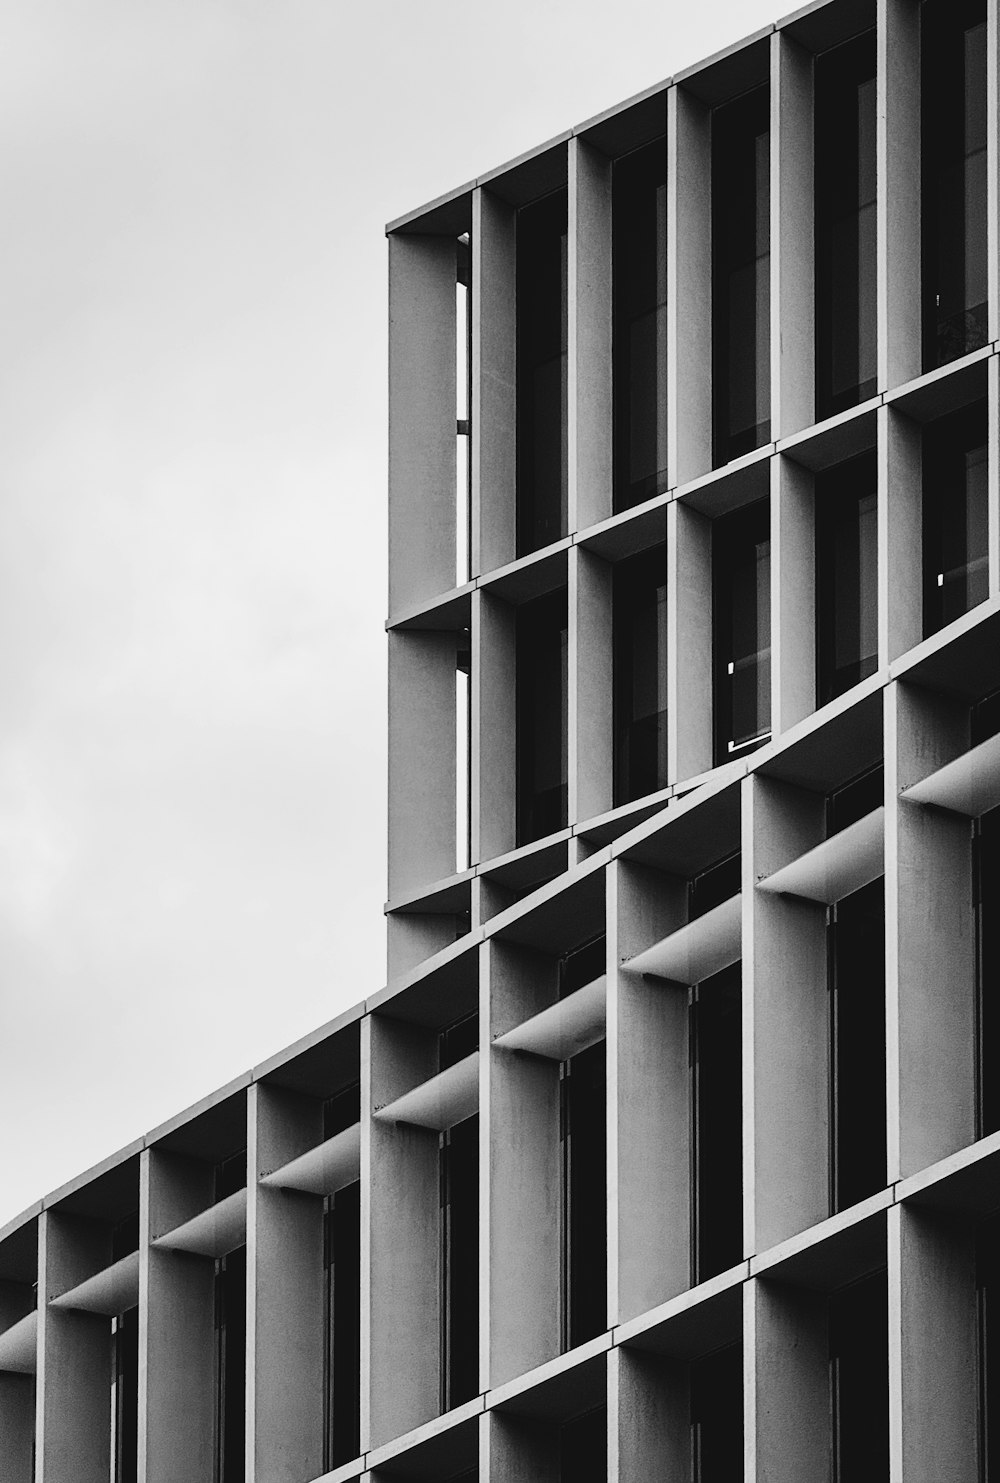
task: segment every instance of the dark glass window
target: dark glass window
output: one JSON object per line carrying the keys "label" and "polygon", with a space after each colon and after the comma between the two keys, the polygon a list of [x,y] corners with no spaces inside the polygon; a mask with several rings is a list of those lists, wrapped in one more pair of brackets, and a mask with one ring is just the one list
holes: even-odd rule
{"label": "dark glass window", "polygon": [[523,605],[517,612],[516,647],[517,652],[516,711],[517,844],[525,844],[566,826],[567,818],[567,595],[564,589]]}
{"label": "dark glass window", "polygon": [[558,962],[558,998],[562,1000],[606,973],[606,935],[602,934],[567,952]]}
{"label": "dark glass window", "polygon": [[222,1159],[215,1165],[214,1176],[214,1201],[218,1202],[246,1187],[247,1179],[247,1152],[244,1148]]}
{"label": "dark glass window", "polygon": [[561,1063],[560,1129],[562,1152],[562,1229],[563,1349],[569,1349],[605,1331],[607,1326],[606,1145],[605,1081],[606,1077],[606,1048],[603,1040]]}
{"label": "dark glass window", "polygon": [[714,111],[712,118],[712,205],[714,465],[719,466],[766,443],[770,436],[770,259],[769,90],[765,85]]}
{"label": "dark glass window", "polygon": [[693,1216],[694,1280],[700,1283],[738,1263],[742,1256],[742,1114],[741,967],[735,963],[692,988],[690,1029],[694,1143]]}
{"label": "dark glass window", "polygon": [[[999,806],[975,820],[973,840],[976,928],[978,1136],[982,1137],[1000,1130],[1000,810]],[[996,692],[974,707],[972,715],[971,742],[975,746],[1000,732],[1000,692]],[[1000,1365],[999,1349],[995,1361]],[[1000,1446],[999,1431],[995,1438]]]}
{"label": "dark glass window", "polygon": [[605,1407],[598,1407],[564,1424],[560,1429],[560,1483],[607,1483],[607,1416]]}
{"label": "dark glass window", "polygon": [[817,704],[825,704],[874,672],[877,667],[878,624],[877,611],[877,471],[874,453],[863,454],[816,477]]}
{"label": "dark glass window", "polygon": [[986,599],[988,592],[987,410],[984,401],[927,424],[923,432],[923,470],[924,634],[931,634]]}
{"label": "dark glass window", "polygon": [[567,194],[564,188],[518,211],[516,249],[517,355],[516,435],[517,457],[517,551],[522,555],[559,539],[567,529]]}
{"label": "dark glass window", "polygon": [[742,1358],[740,1346],[734,1343],[696,1361],[690,1367],[690,1407],[692,1438],[692,1483],[734,1483],[743,1476],[743,1435]]}
{"label": "dark glass window", "polygon": [[112,1389],[111,1422],[112,1455],[111,1476],[113,1483],[137,1483],[138,1362],[139,1308],[132,1308],[112,1320]]}
{"label": "dark glass window", "polygon": [[980,1476],[983,1483],[988,1483],[1000,1476],[1000,1215],[992,1215],[977,1226],[975,1251],[978,1298],[979,1393],[978,1398],[980,1455]]}
{"label": "dark glass window", "polygon": [[[325,1198],[323,1227],[324,1247],[324,1465],[327,1471],[358,1455],[360,1407],[359,1375],[360,1355],[360,1184],[356,1181]],[[323,1107],[323,1138],[330,1138],[356,1124],[360,1117],[360,1082],[351,1083],[325,1101]]]}
{"label": "dark glass window", "polygon": [[613,163],[614,418],[615,510],[625,510],[667,489],[666,420],[666,146],[661,138]]}
{"label": "dark glass window", "polygon": [[766,737],[770,723],[770,564],[769,501],[764,500],[713,522],[713,616],[715,751],[716,764],[729,760],[734,754]]}
{"label": "dark glass window", "polygon": [[888,1406],[888,1324],[886,1275],[882,1272],[862,1280],[832,1295],[829,1302],[829,1345],[833,1435],[833,1477],[836,1483],[883,1483],[889,1475]]}
{"label": "dark glass window", "polygon": [[874,29],[819,56],[815,63],[816,343],[816,415],[822,418],[847,409],[874,394],[876,383],[876,41]]}
{"label": "dark glass window", "polygon": [[667,786],[667,720],[666,675],[667,628],[665,545],[660,546],[618,563],[614,568],[613,613],[614,662],[613,679],[615,728],[614,802],[621,805]]}
{"label": "dark glass window", "polygon": [[[837,902],[828,913],[828,976],[830,1007],[830,1158],[832,1211],[843,1210],[883,1188],[886,1181],[884,883],[880,878]],[[883,802],[883,769],[875,768],[828,799],[828,838]]]}
{"label": "dark glass window", "polygon": [[[441,1272],[441,1410],[448,1410],[478,1394],[478,1223],[479,1119],[475,1114],[441,1133],[439,1149]],[[478,1014],[472,1013],[439,1034],[439,1069],[444,1070],[470,1055],[478,1047]]]}
{"label": "dark glass window", "polygon": [[922,249],[924,370],[943,365],[987,343],[987,278],[986,171],[987,103],[986,74],[986,10],[984,0],[926,0],[921,9],[921,59]]}
{"label": "dark glass window", "polygon": [[216,1260],[215,1267],[216,1385],[216,1483],[242,1483],[245,1470],[246,1305],[246,1247],[241,1247]]}

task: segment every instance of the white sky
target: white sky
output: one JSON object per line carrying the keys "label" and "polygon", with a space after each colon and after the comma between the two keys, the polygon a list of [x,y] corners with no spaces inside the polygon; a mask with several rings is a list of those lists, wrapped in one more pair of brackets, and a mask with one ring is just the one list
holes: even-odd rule
{"label": "white sky", "polygon": [[0,191],[5,215],[0,283],[0,1221],[378,987],[384,982],[385,223],[778,17],[780,0],[596,4],[589,0],[368,0],[8,0],[0,27]]}

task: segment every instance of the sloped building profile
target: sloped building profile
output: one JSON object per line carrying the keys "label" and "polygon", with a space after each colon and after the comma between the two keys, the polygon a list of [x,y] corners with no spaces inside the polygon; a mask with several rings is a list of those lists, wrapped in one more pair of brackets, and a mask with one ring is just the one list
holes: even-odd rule
{"label": "sloped building profile", "polygon": [[387,986],[42,1201],[0,1231],[0,1475],[6,1483],[652,1483],[1000,1483],[1000,20],[997,0],[823,0],[389,225],[389,834]]}

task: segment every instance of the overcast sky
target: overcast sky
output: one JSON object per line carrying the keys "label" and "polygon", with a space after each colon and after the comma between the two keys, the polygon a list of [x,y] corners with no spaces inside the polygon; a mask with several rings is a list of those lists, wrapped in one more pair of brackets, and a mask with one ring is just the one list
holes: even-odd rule
{"label": "overcast sky", "polygon": [[594,4],[584,0],[368,0],[8,0],[0,27],[0,189],[4,205],[0,322],[0,1221],[380,986],[384,982],[385,223],[777,17],[781,0]]}

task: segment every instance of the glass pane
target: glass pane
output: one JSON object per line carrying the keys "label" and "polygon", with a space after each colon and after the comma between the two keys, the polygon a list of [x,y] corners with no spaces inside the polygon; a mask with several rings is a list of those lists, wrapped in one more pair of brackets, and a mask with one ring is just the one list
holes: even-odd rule
{"label": "glass pane", "polygon": [[613,229],[615,510],[624,510],[666,489],[666,145],[662,138],[616,161],[613,168]]}
{"label": "glass pane", "polygon": [[567,518],[567,192],[562,189],[518,211],[516,261],[517,335],[517,552],[523,555],[564,535]]}
{"label": "glass pane", "polygon": [[613,626],[614,634],[615,804],[624,803],[667,786],[666,646],[667,642],[666,577],[666,547],[660,546],[617,564],[614,570]]}
{"label": "glass pane", "polygon": [[929,635],[985,599],[988,594],[988,461],[986,405],[982,402],[926,425],[923,440],[924,632]]}
{"label": "glass pane", "polygon": [[770,435],[769,307],[770,303],[769,227],[770,178],[769,95],[766,85],[713,112],[712,171],[714,460],[716,467],[765,443]]}
{"label": "glass pane", "polygon": [[824,704],[874,672],[877,666],[878,626],[877,601],[877,527],[876,466],[874,454],[865,454],[816,477],[817,704]]}
{"label": "glass pane", "polygon": [[716,763],[725,761],[736,751],[764,738],[770,726],[770,553],[768,500],[761,500],[741,511],[715,521],[713,529],[713,577],[714,597],[713,638],[715,681],[714,694]]}
{"label": "glass pane", "polygon": [[517,843],[527,843],[564,827],[567,819],[567,651],[566,594],[564,590],[524,605],[517,613],[517,693],[516,697]]}

